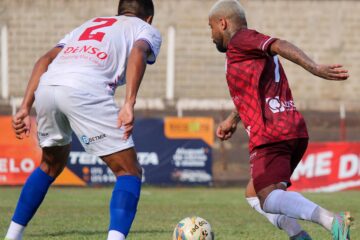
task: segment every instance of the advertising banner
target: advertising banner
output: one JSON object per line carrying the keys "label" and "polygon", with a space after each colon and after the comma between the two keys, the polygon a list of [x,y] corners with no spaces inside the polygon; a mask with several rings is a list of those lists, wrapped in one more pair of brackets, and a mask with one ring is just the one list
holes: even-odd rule
{"label": "advertising banner", "polygon": [[328,142],[324,143],[311,143],[305,155],[293,174],[292,179],[293,186],[289,189],[297,191],[326,192],[331,192],[345,190],[352,190],[356,189],[360,190],[360,143],[342,142]]}
{"label": "advertising banner", "polygon": [[36,127],[34,119],[32,121],[33,128],[31,129],[31,133],[29,137],[26,137],[21,141],[16,138],[14,133],[12,129],[12,125],[11,123],[12,119],[9,115],[5,117],[0,117],[0,185],[16,185],[23,184],[27,178],[40,163],[41,153],[41,149],[37,146]]}
{"label": "advertising banner", "polygon": [[[201,185],[208,185],[212,183],[212,152],[211,147],[213,140],[213,124],[213,120],[209,118],[165,118],[165,120],[161,119],[140,119],[135,122],[133,136],[139,161],[143,169],[143,182],[156,185],[173,185],[177,184],[186,185],[192,184]],[[103,185],[115,183],[116,178],[103,162],[98,157],[90,155],[85,152],[76,137],[73,137],[72,147],[67,168],[81,179],[88,185]]]}
{"label": "advertising banner", "polygon": [[[140,119],[136,121],[133,134],[139,161],[143,169],[143,182],[150,184],[163,185],[187,185],[191,184],[202,185],[208,185],[212,183],[212,146],[214,139],[213,135],[214,127],[212,118],[166,118],[164,119]],[[41,149],[37,146],[36,125],[33,119],[31,136],[20,141],[16,139],[11,127],[11,117],[0,117],[1,134],[0,143],[0,185],[22,185],[34,169],[39,166],[41,157]],[[113,184],[116,180],[110,169],[97,157],[86,153],[74,134],[67,166],[54,183],[56,185],[68,185],[77,186]]]}

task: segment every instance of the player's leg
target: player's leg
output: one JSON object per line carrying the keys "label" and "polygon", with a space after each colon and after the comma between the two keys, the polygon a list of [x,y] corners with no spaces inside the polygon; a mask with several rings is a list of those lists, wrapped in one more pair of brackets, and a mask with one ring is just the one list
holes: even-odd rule
{"label": "player's leg", "polygon": [[131,148],[106,156],[101,157],[118,178],[114,187],[110,204],[110,223],[108,236],[108,240],[123,240],[128,235],[137,210],[137,205],[139,200],[141,187],[141,178],[142,168],[138,162],[134,148]]}
{"label": "player's leg", "polygon": [[11,223],[6,236],[6,239],[17,240],[21,240],[23,235],[23,231],[36,212],[38,208],[41,204],[51,184],[62,171],[66,164],[68,157],[70,148],[68,144],[67,146],[55,147],[44,147],[40,166],[30,175],[22,189]]}
{"label": "player's leg", "polygon": [[125,239],[129,231],[135,216],[140,193],[141,183],[141,169],[138,163],[134,148],[134,144],[131,135],[127,140],[123,139],[124,129],[117,127],[119,109],[115,104],[113,96],[102,94],[93,94],[89,92],[85,92],[65,87],[61,87],[65,89],[63,92],[63,104],[61,109],[65,112],[70,122],[72,128],[80,140],[84,149],[89,153],[101,157],[115,174],[117,178],[110,204],[110,224],[108,238],[110,240],[120,240]]}
{"label": "player's leg", "polygon": [[325,209],[296,192],[285,191],[278,186],[278,183],[261,190],[258,194],[260,201],[262,202],[263,210],[270,213],[277,214],[283,214],[293,218],[307,220],[319,224],[329,231],[332,232],[334,239],[345,240],[349,239],[349,228],[352,220],[348,212],[335,214],[329,210]]}
{"label": "player's leg", "polygon": [[[259,149],[260,152],[257,165],[253,160],[253,170],[254,185],[262,207],[265,212],[276,214],[282,214],[293,218],[307,220],[320,224],[327,230],[332,231],[333,226],[336,225],[336,221],[335,214],[319,206],[313,202],[307,199],[297,192],[286,191],[286,188],[284,184],[290,185],[290,177],[292,173],[292,165],[291,161],[293,154],[297,150],[301,150],[305,151],[306,147],[305,140],[300,139],[274,144],[263,149]],[[344,236],[333,239],[345,239],[348,234],[350,219],[346,219],[345,215],[340,222],[342,234]],[[266,165],[265,169],[258,166],[263,166]],[[259,177],[261,173],[261,178]]]}
{"label": "player's leg", "polygon": [[35,213],[45,196],[49,187],[54,180],[61,172],[65,166],[68,158],[71,139],[71,129],[68,121],[65,115],[57,108],[56,99],[56,86],[39,86],[35,94],[35,107],[37,114],[37,125],[39,144],[42,148],[42,157],[40,166],[31,174],[24,185],[11,223],[6,237],[9,239],[22,239],[23,230]]}
{"label": "player's leg", "polygon": [[247,185],[246,190],[246,199],[250,206],[255,210],[266,218],[267,218],[270,223],[276,227],[283,230],[287,233],[290,238],[295,240],[298,239],[311,240],[311,238],[306,232],[302,230],[302,228],[296,219],[287,217],[287,216],[279,214],[275,214],[267,213],[263,211],[260,205],[260,202],[257,196],[254,188],[252,179],[250,179]]}

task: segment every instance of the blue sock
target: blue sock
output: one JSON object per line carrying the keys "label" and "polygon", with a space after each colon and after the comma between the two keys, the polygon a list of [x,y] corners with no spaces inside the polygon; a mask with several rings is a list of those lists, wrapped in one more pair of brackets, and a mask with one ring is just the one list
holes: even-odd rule
{"label": "blue sock", "polygon": [[139,200],[141,187],[141,181],[138,177],[134,176],[119,176],[114,188],[110,205],[110,223],[109,230],[114,230],[118,231],[127,236],[129,232],[137,210],[137,205]]}
{"label": "blue sock", "polygon": [[47,192],[49,187],[55,179],[48,175],[39,168],[37,168],[30,176],[23,187],[22,191],[19,198],[15,212],[12,219],[14,222],[24,226],[26,226],[33,216],[42,202]]}

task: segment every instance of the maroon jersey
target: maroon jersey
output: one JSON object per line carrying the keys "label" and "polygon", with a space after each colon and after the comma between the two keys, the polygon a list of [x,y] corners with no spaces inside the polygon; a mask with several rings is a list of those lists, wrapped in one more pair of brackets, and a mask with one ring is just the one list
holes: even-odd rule
{"label": "maroon jersey", "polygon": [[226,76],[230,94],[250,138],[249,143],[250,152],[255,147],[266,144],[297,138],[308,138],[307,128],[304,120],[301,114],[296,109],[285,73],[277,56],[271,56],[269,50],[271,45],[276,39],[270,37],[249,29],[244,29],[237,32],[228,44],[227,57],[227,71]]}

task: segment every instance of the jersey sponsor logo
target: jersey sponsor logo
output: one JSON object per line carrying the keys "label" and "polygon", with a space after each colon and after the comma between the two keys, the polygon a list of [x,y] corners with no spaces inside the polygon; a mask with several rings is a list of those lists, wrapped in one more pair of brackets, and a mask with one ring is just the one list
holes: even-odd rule
{"label": "jersey sponsor logo", "polygon": [[293,100],[285,101],[281,101],[278,95],[274,98],[266,98],[266,103],[271,111],[274,113],[279,113],[287,111],[295,111],[296,109],[295,104]]}
{"label": "jersey sponsor logo", "polygon": [[104,60],[108,58],[108,54],[107,53],[100,50],[100,49],[90,45],[86,45],[82,46],[75,46],[77,47],[70,46],[66,47],[63,52],[64,56],[67,56],[73,54],[80,54],[85,53],[96,56],[99,60]]}
{"label": "jersey sponsor logo", "polygon": [[102,134],[100,135],[91,137],[87,137],[86,135],[81,136],[81,138],[80,138],[83,143],[87,145],[92,144],[90,143],[98,142],[98,141],[103,139],[106,138],[106,134]]}

